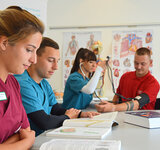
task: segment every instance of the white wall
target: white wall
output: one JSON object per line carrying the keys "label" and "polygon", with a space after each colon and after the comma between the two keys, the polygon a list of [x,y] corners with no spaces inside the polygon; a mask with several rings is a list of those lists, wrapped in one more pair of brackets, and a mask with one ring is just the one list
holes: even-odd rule
{"label": "white wall", "polygon": [[47,7],[48,1],[46,0],[41,0],[41,3],[39,3],[39,0],[14,0],[15,1],[11,0],[0,0],[0,10],[2,10],[8,7],[9,6],[15,5],[19,6],[24,9],[25,9],[36,16],[37,17],[42,20],[45,25],[47,25]]}
{"label": "white wall", "polygon": [[137,24],[144,23],[142,24],[160,22],[160,8],[159,10],[160,1],[158,0],[105,0],[48,0],[48,12],[49,16],[48,25],[51,26],[91,26],[106,25],[133,24]]}
{"label": "white wall", "polygon": [[[160,47],[160,8],[159,10],[160,0],[145,1],[147,0],[48,0],[48,15],[47,24],[48,22],[47,30],[48,36],[52,38],[59,43],[61,52],[61,57],[62,55],[63,32],[92,31],[102,31],[102,40],[103,46],[102,57],[105,58],[105,56],[112,54],[111,47],[112,49],[112,31],[117,30],[122,30],[145,29],[153,29],[154,34],[153,39],[153,49],[154,53],[153,60],[153,74],[158,80],[160,83],[160,53],[159,55]],[[54,89],[58,91],[63,91],[62,86],[62,65],[60,61],[59,69],[55,74],[49,81]],[[106,75],[105,84],[105,88],[106,90],[105,95],[110,98],[112,98],[113,94],[111,87],[111,85]]]}

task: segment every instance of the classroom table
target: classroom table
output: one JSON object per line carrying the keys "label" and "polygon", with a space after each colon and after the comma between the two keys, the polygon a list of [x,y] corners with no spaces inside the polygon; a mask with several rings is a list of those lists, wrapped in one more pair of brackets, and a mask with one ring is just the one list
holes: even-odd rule
{"label": "classroom table", "polygon": [[[107,135],[106,140],[120,140],[122,145],[121,146],[121,150],[159,150],[160,148],[160,128],[156,129],[149,129],[133,125],[129,124],[124,122],[124,112],[118,112],[118,114],[116,118],[116,120],[119,124],[118,126],[112,127],[112,131]],[[37,137],[36,138],[35,142],[31,149],[32,150],[38,150],[43,143],[53,139],[53,137],[46,137],[45,133],[47,132],[47,131]],[[92,110],[96,111],[95,110],[92,105],[91,108],[87,109],[88,111]]]}

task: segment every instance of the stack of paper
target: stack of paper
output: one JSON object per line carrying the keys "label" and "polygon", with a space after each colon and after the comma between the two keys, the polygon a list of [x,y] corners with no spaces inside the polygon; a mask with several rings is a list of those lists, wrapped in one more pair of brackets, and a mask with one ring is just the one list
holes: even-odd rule
{"label": "stack of paper", "polygon": [[62,139],[56,139],[52,140],[41,145],[40,150],[120,150],[121,148],[121,143],[120,141],[110,140],[84,140]]}

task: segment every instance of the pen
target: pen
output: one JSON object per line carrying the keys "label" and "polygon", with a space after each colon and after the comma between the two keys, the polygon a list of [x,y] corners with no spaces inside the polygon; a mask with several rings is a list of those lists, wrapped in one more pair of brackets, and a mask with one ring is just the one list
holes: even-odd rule
{"label": "pen", "polygon": [[14,133],[16,133],[21,129],[22,125],[22,121],[19,123],[20,125]]}
{"label": "pen", "polygon": [[17,127],[19,128],[13,133],[17,133],[21,128],[21,126]]}

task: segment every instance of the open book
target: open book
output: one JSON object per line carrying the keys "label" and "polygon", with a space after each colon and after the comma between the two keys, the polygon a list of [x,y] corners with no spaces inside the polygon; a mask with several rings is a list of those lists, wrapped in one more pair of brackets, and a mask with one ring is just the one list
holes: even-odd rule
{"label": "open book", "polygon": [[52,140],[41,145],[40,150],[54,150],[52,149],[57,150],[120,150],[121,148],[121,141],[109,140],[83,140],[67,139],[55,139],[53,140]]}
{"label": "open book", "polygon": [[50,136],[62,138],[78,138],[95,139],[104,139],[106,136],[111,130],[112,125],[116,123],[114,121],[117,115],[117,112],[111,112],[109,113],[105,113],[95,116],[92,118],[84,118],[72,119],[68,119],[63,122],[63,126],[53,130],[46,133],[47,136]]}

